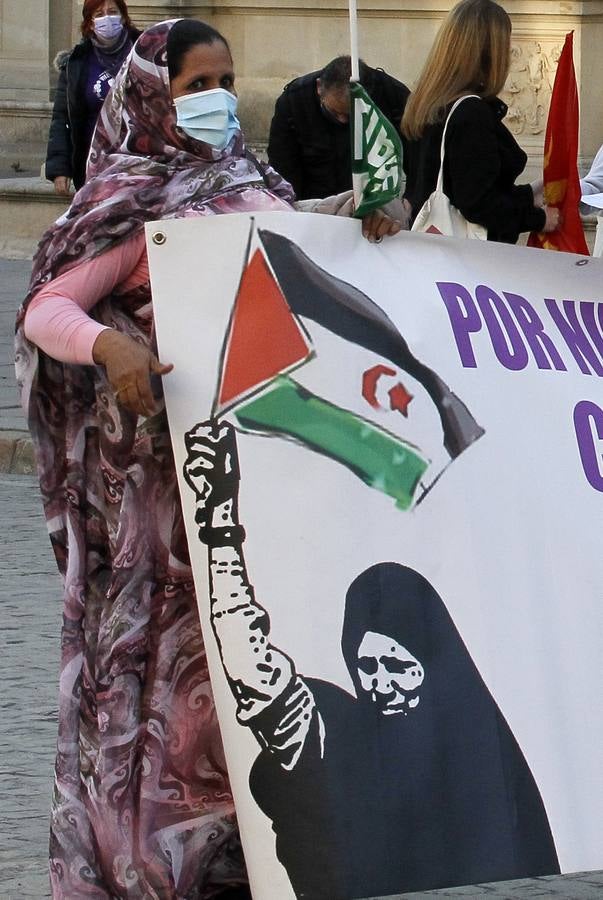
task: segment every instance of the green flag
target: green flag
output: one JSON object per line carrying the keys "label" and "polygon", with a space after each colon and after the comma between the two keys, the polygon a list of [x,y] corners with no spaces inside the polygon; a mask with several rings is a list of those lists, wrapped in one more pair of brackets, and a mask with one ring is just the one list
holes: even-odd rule
{"label": "green flag", "polygon": [[[290,378],[285,374],[316,359],[316,352],[307,325],[312,329],[311,320],[304,325],[294,315],[261,247],[252,252],[241,278],[221,357],[221,368],[214,405],[214,415],[232,412],[239,426],[248,431],[285,437],[345,466],[367,485],[392,497],[400,509],[410,509],[430,462],[420,449],[361,415],[318,396]],[[356,369],[356,378],[348,376],[346,393],[350,402],[362,391],[360,372]],[[316,289],[316,283],[297,275],[297,281],[307,299]],[[362,394],[368,415],[373,411],[371,402]],[[368,317],[364,316],[361,323],[366,331]],[[346,320],[346,314],[340,310],[337,317]],[[326,350],[324,358],[332,378]],[[263,231],[263,238],[269,241],[269,233]]]}
{"label": "green flag", "polygon": [[428,462],[418,449],[372,422],[333,404],[312,393],[287,376],[280,376],[272,381],[262,392],[239,404],[234,411],[238,422],[244,429],[269,434],[278,434],[296,441],[344,465],[369,486],[393,497],[399,509],[405,510],[411,507],[421,479],[428,467]]}
{"label": "green flag", "polygon": [[402,144],[397,130],[378,108],[358,82],[350,82],[352,175],[356,209],[354,214],[357,219],[399,197],[402,185]]}

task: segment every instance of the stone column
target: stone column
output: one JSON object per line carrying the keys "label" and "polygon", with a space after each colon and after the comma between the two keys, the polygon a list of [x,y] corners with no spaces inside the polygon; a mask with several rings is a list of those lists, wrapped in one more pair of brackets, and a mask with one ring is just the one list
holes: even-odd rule
{"label": "stone column", "polygon": [[48,0],[20,0],[16,2],[1,0],[0,5],[0,100],[26,101],[47,100],[49,87],[48,60],[49,30],[48,25]]}
{"label": "stone column", "polygon": [[74,19],[77,14],[78,22],[81,15],[81,9],[74,10],[72,4],[67,3],[63,0],[48,0],[49,5],[48,54],[48,62],[50,75],[49,79],[51,96],[56,86],[58,75],[54,67],[54,61],[56,56],[60,51],[69,50],[78,38],[73,36],[74,28]]}
{"label": "stone column", "polygon": [[49,85],[49,72],[48,51],[49,41],[48,0],[0,0],[0,175],[34,174],[39,167],[47,132]]}

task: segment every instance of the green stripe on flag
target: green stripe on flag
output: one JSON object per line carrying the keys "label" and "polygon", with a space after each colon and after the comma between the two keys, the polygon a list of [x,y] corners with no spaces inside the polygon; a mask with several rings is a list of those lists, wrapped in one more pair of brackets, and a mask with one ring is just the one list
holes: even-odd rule
{"label": "green stripe on flag", "polygon": [[374,424],[313,394],[288,377],[282,376],[273,381],[268,388],[248,402],[237,407],[235,411],[236,418],[243,428],[291,437],[308,447],[346,466],[366,484],[394,498],[399,509],[407,509],[412,505],[415,492],[429,464],[417,451],[402,440]]}
{"label": "green stripe on flag", "polygon": [[361,217],[400,196],[402,185],[402,159],[403,153],[401,139],[395,127],[381,112],[358,82],[350,82],[352,175],[356,208],[354,213],[354,217]]}

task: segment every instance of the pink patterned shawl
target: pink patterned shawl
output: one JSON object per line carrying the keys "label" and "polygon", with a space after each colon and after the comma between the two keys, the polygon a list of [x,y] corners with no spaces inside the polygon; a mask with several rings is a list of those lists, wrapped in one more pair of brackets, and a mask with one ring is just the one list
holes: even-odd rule
{"label": "pink patterned shawl", "polygon": [[[195,597],[160,383],[154,385],[160,412],[144,421],[119,407],[102,368],[61,364],[40,352],[23,337],[22,322],[25,305],[37,288],[61,272],[133,235],[154,218],[195,213],[205,215],[236,208],[236,192],[257,194],[258,206],[292,196],[289,186],[271,172],[272,192],[245,152],[240,134],[222,154],[179,134],[169,94],[165,47],[171,21],[151,27],[139,39],[105,103],[91,150],[88,181],[75,197],[70,209],[43,238],[35,261],[30,292],[21,311],[17,333],[17,374],[34,443],[47,524],[64,585],[58,740],[50,848],[50,872],[55,899],[203,900],[245,880],[234,810],[216,718]],[[153,341],[152,301],[148,284],[132,292],[105,297],[93,310],[94,317],[151,346]]]}
{"label": "pink patterned shawl", "polygon": [[288,202],[294,201],[294,189],[269,166],[258,168],[257,161],[247,154],[242,133],[238,132],[222,152],[189,137],[176,127],[176,116],[170,93],[166,48],[168,33],[177,20],[170,20],[150,27],[137,40],[103,105],[94,135],[87,167],[87,181],[77,193],[69,209],[43,237],[34,260],[30,294],[61,271],[98,254],[138,232],[148,221],[207,212],[206,205],[230,193],[252,187],[266,190]]}

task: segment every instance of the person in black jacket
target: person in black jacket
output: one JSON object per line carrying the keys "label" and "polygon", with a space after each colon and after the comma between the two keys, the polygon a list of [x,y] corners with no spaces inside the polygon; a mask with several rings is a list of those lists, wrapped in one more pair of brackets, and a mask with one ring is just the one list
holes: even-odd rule
{"label": "person in black jacket", "polygon": [[[298,77],[286,85],[276,104],[269,135],[268,156],[271,165],[292,184],[298,200],[322,198],[351,189],[352,183],[349,120],[349,85],[351,66],[350,56],[342,56],[333,60],[322,70]],[[398,129],[409,93],[406,86],[380,69],[373,69],[360,60],[360,82],[382,112]]]}
{"label": "person in black jacket", "polygon": [[559,221],[558,209],[544,207],[542,183],[515,185],[526,164],[528,157],[502,122],[508,107],[496,96],[502,89],[509,71],[511,23],[506,11],[492,0],[462,0],[451,11],[442,25],[403,117],[402,130],[408,141],[408,166],[406,196],[415,217],[436,186],[440,163],[440,150],[444,124],[454,102],[462,96],[468,96],[451,115],[446,134],[444,158],[444,193],[467,220],[487,228],[488,240],[515,243],[522,231],[554,231]]}
{"label": "person in black jacket", "polygon": [[88,154],[97,117],[114,78],[140,32],[132,26],[125,0],[84,0],[81,29],[83,38],[70,52],[59,54],[56,61],[60,71],[49,134],[45,169],[46,179],[53,181],[57,194],[69,195],[71,180],[77,190],[83,185]]}

